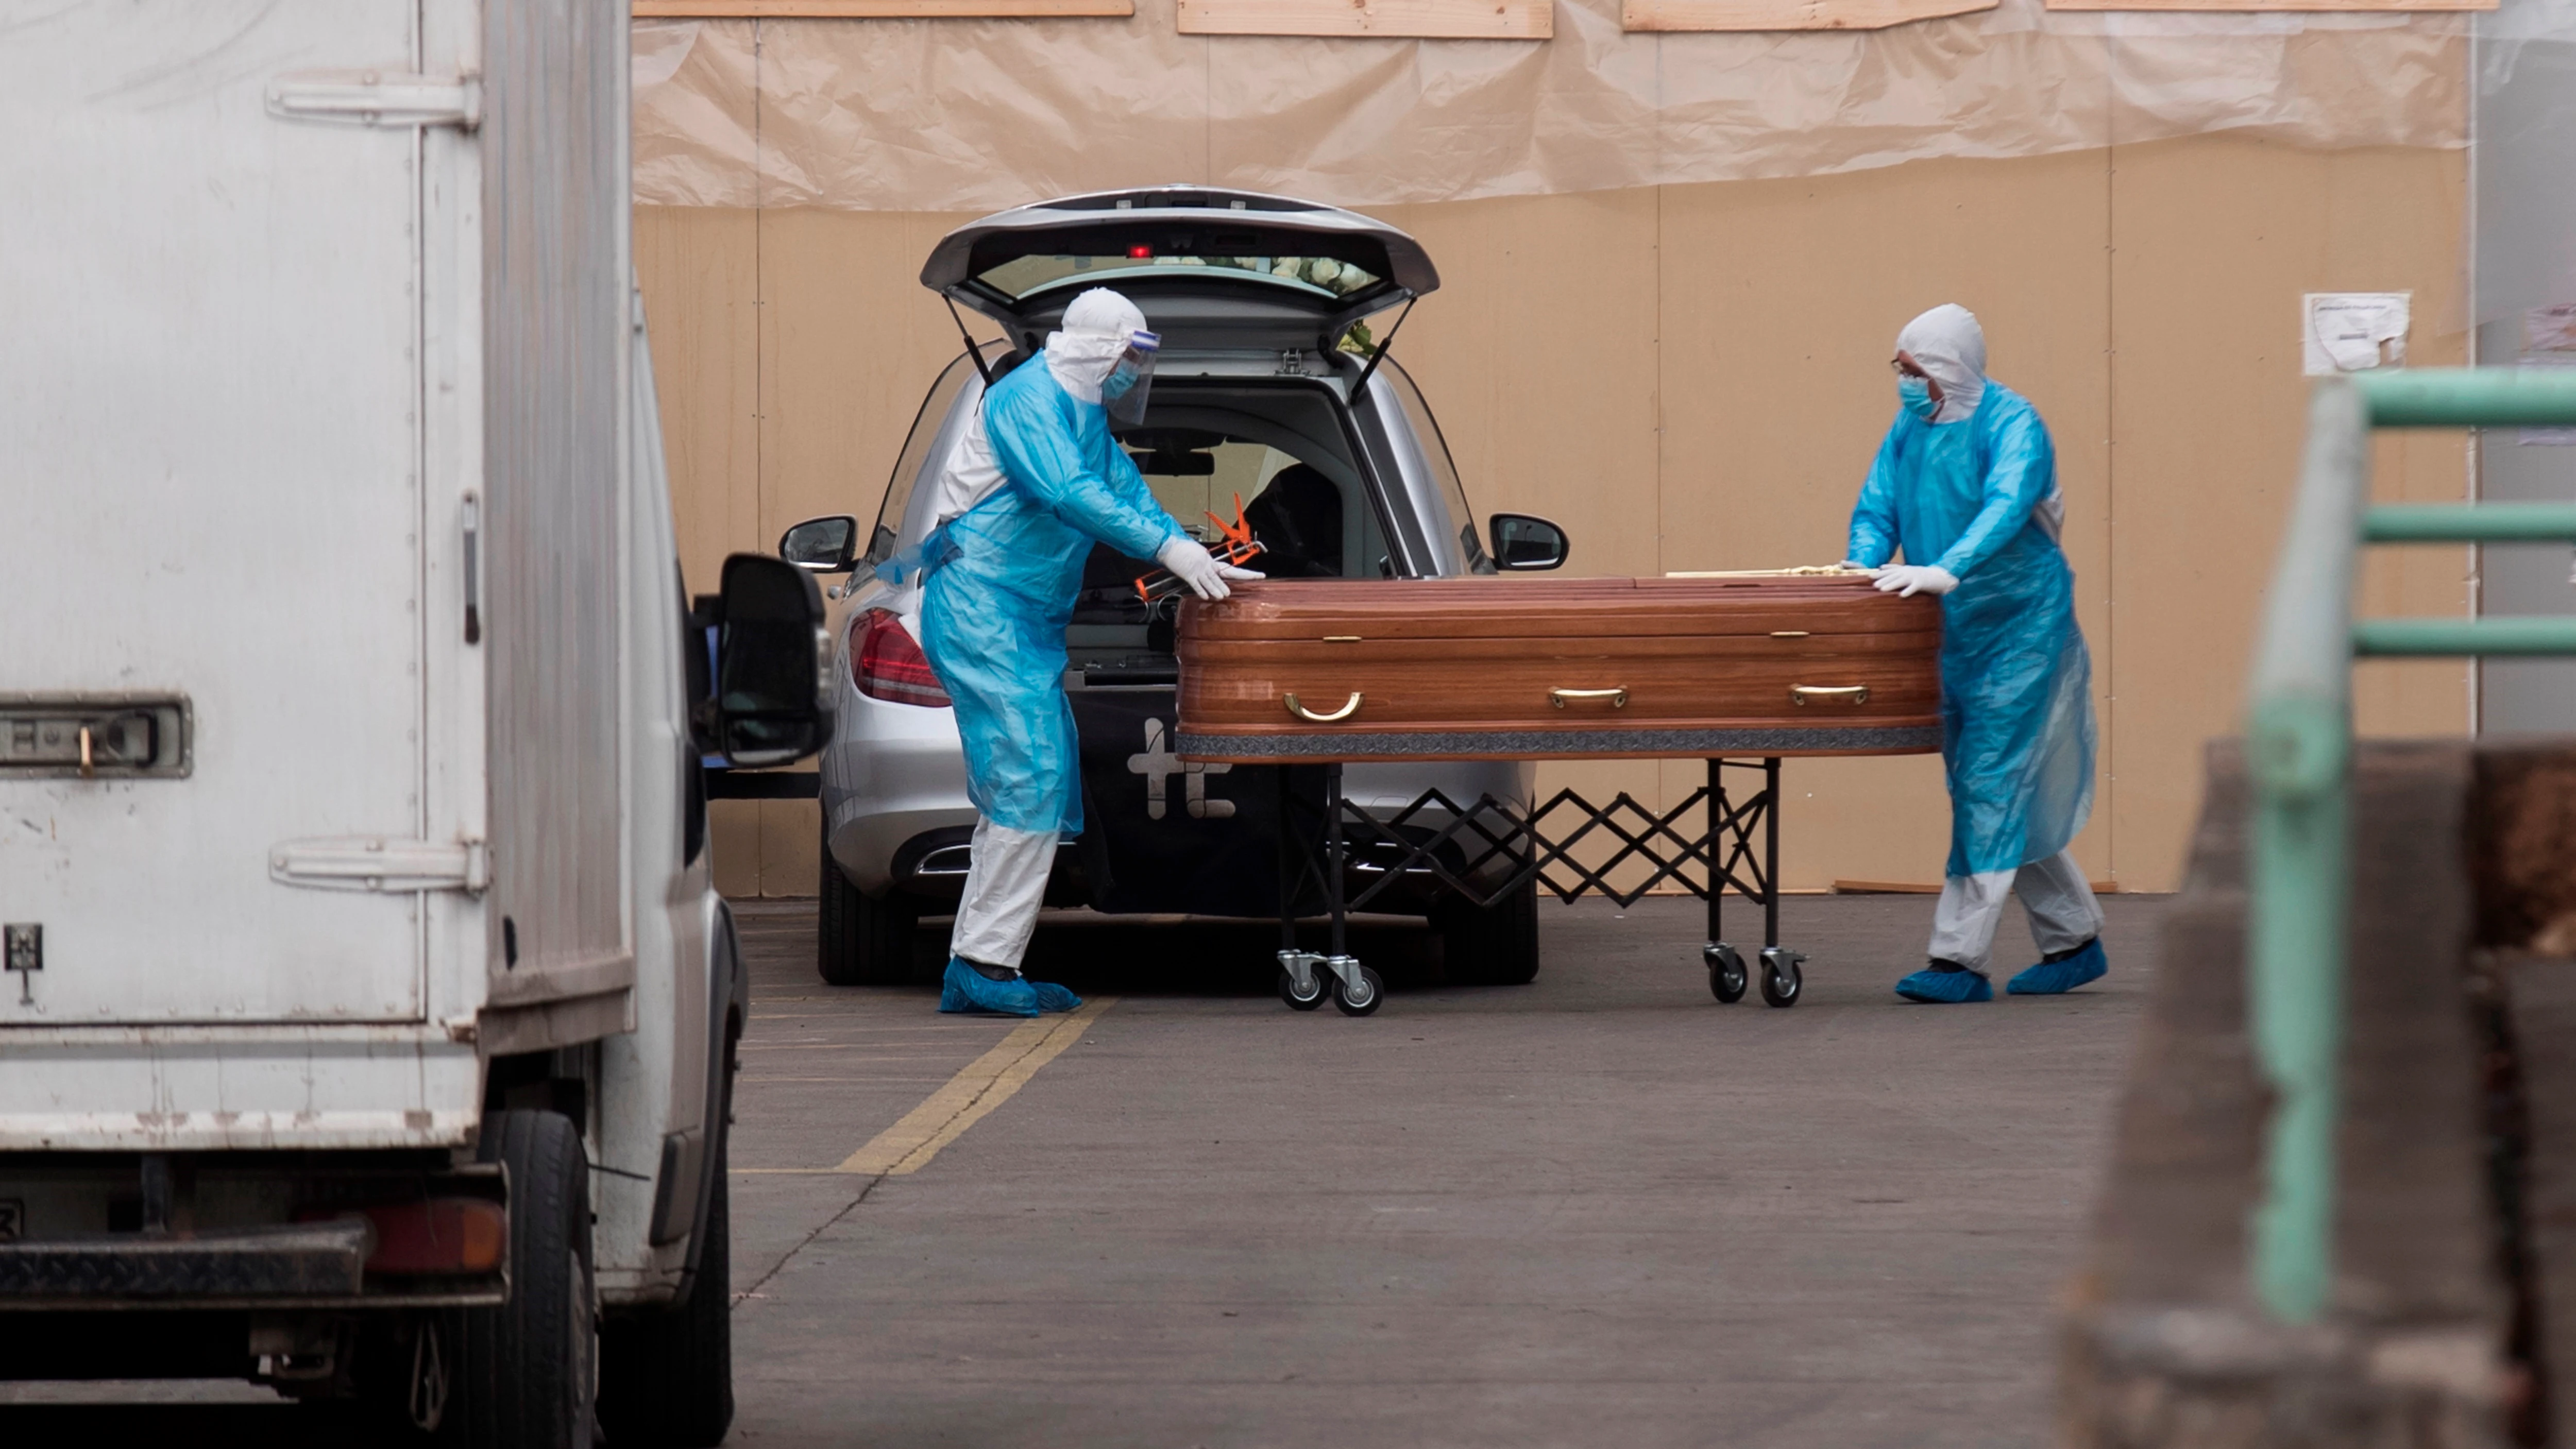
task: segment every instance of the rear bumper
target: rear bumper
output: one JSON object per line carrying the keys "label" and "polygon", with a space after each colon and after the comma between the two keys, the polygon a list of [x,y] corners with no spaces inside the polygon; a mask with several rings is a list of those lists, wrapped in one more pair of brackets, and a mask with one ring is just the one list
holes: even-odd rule
{"label": "rear bumper", "polygon": [[362,1219],[234,1231],[184,1238],[123,1233],[50,1241],[0,1243],[0,1308],[90,1306],[104,1301],[215,1300],[346,1299],[362,1292],[371,1235]]}
{"label": "rear bumper", "polygon": [[0,1028],[0,1151],[207,1151],[284,1148],[313,1150],[449,1148],[469,1143],[480,1119],[481,1069],[475,1046],[419,1026],[203,1027],[110,1028],[73,1026]]}
{"label": "rear bumper", "polygon": [[107,1234],[81,1238],[0,1243],[0,1312],[100,1309],[396,1308],[498,1304],[506,1299],[506,1283],[499,1273],[424,1287],[369,1288],[364,1266],[375,1242],[363,1218],[327,1222],[222,1231],[186,1236]]}
{"label": "rear bumper", "polygon": [[465,1306],[498,1303],[506,1299],[506,1231],[494,1219],[506,1211],[508,1182],[498,1164],[450,1162],[444,1153],[13,1154],[0,1157],[0,1204],[8,1209],[0,1249],[0,1320],[17,1311],[355,1309]]}

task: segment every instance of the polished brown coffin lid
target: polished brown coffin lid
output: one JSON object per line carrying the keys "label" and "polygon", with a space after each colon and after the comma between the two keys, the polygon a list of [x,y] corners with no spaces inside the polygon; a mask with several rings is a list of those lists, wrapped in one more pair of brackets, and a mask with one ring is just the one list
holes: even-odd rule
{"label": "polished brown coffin lid", "polygon": [[1940,604],[1932,595],[1903,598],[1876,592],[1864,576],[1753,575],[1736,577],[1539,579],[1489,576],[1430,580],[1278,581],[1241,584],[1227,601],[1186,603],[1181,620],[1182,637],[1209,641],[1311,640],[1328,635],[1386,639],[1545,638],[1810,634],[1890,634],[1932,632],[1940,628]]}

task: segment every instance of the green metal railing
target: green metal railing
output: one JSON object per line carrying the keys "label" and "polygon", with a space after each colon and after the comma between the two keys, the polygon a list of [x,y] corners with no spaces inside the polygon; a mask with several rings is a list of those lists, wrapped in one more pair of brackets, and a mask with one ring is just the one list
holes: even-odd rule
{"label": "green metal railing", "polygon": [[2257,641],[2249,695],[2247,746],[2254,793],[2248,945],[2250,1023],[2259,1065],[2275,1096],[2264,1158],[2264,1192],[2251,1225],[2249,1273],[2268,1311],[2289,1322],[2311,1322],[2326,1310],[2332,1280],[2336,1133],[2350,873],[2351,661],[2357,656],[2576,655],[2576,617],[2353,620],[2358,551],[2363,543],[2576,542],[2576,504],[2368,505],[2372,429],[2576,425],[2576,375],[2514,369],[2456,369],[2371,374],[2320,381],[2313,394],[2298,490]]}

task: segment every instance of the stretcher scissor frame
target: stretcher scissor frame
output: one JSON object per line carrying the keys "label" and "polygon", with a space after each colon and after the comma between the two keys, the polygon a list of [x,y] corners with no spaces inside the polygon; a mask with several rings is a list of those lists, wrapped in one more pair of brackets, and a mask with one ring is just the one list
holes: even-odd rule
{"label": "stretcher scissor frame", "polygon": [[[1779,756],[1739,759],[1710,756],[1706,783],[1669,811],[1656,812],[1623,791],[1604,806],[1565,788],[1532,807],[1517,807],[1488,793],[1463,806],[1438,789],[1427,790],[1401,809],[1382,813],[1343,794],[1343,761],[1325,760],[1321,804],[1298,798],[1285,768],[1276,773],[1281,942],[1278,954],[1282,1000],[1301,1011],[1315,1009],[1329,993],[1345,1015],[1370,1015],[1383,998],[1382,981],[1348,952],[1347,919],[1409,876],[1427,876],[1481,909],[1534,882],[1566,902],[1595,893],[1625,908],[1661,885],[1678,885],[1707,902],[1707,938],[1701,953],[1712,992],[1721,1003],[1741,1000],[1751,980],[1744,954],[1725,939],[1721,905],[1729,890],[1763,907],[1761,995],[1773,1007],[1793,1006],[1802,991],[1802,955],[1779,944]],[[1327,918],[1328,951],[1301,948],[1297,905],[1311,886],[1321,892]],[[1577,849],[1605,836],[1618,844],[1599,864],[1585,864]],[[1760,773],[1758,790],[1729,791],[1729,770]],[[1638,864],[1647,872],[1621,888],[1610,877]],[[1704,823],[1696,835],[1684,833],[1683,822],[1697,811]],[[1378,876],[1354,892],[1353,873]]]}

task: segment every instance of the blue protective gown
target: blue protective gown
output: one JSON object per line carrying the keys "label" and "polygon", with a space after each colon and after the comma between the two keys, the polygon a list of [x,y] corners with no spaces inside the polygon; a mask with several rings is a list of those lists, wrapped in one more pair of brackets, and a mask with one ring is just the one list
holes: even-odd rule
{"label": "blue protective gown", "polygon": [[1095,540],[1136,558],[1150,558],[1182,529],[1159,505],[1109,430],[1106,409],[1067,394],[1041,357],[1016,368],[993,387],[982,403],[985,434],[1006,481],[971,509],[941,527],[925,549],[924,651],[955,706],[974,806],[993,823],[1019,831],[1075,833],[1082,827],[1075,722],[1061,681],[1068,665],[1066,635],[1087,557]]}
{"label": "blue protective gown", "polygon": [[2014,869],[2065,850],[2090,815],[2095,747],[2088,652],[2075,620],[2070,566],[2034,511],[2056,491],[2052,442],[2029,401],[1990,379],[1974,414],[1937,426],[1901,410],[1877,454],[1852,516],[1847,558],[1873,568],[1888,563],[1900,546],[1908,563],[1937,565],[1961,580],[1942,600],[1943,755],[1954,820],[1946,874],[1955,877]]}

